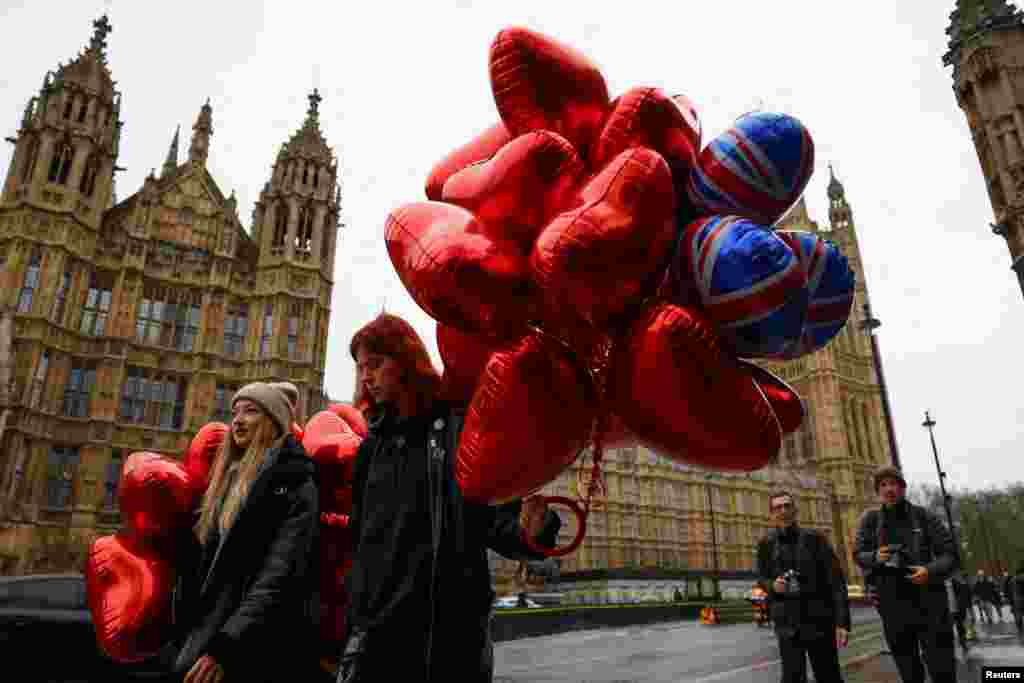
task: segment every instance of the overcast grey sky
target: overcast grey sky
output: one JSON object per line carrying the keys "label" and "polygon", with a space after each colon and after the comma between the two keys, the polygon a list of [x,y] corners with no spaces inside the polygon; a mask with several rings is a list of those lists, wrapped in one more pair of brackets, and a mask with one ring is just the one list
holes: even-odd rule
{"label": "overcast grey sky", "polygon": [[[824,225],[829,160],[844,184],[859,232],[873,307],[884,324],[879,333],[900,450],[911,480],[936,481],[926,430],[920,426],[925,408],[932,411],[941,456],[954,486],[976,488],[1024,478],[1022,459],[1024,410],[1014,387],[1019,380],[1024,301],[1012,273],[1005,243],[988,230],[992,215],[968,129],[951,90],[951,73],[940,64],[953,0],[922,2],[803,0],[770,3],[554,2],[550,0],[340,3],[305,0],[232,3],[188,0],[166,3],[113,0],[0,1],[0,134],[14,135],[26,102],[37,93],[46,71],[71,58],[88,43],[92,22],[106,9],[115,30],[108,39],[109,63],[123,96],[119,199],[136,191],[151,168],[161,166],[176,125],[183,125],[183,151],[200,106],[211,97],[214,125],[209,167],[223,191],[236,190],[244,225],[279,147],[303,121],[310,89],[321,89],[321,127],[340,159],[345,227],[339,242],[327,368],[327,389],[334,398],[350,398],[354,373],[346,348],[352,333],[385,305],[414,323],[437,358],[433,323],[409,298],[390,265],[381,233],[390,209],[420,199],[430,165],[497,119],[488,81],[487,56],[492,37],[505,26],[522,25],[547,33],[582,50],[601,67],[613,97],[632,86],[650,85],[688,94],[701,112],[705,143],[754,106],[794,114],[809,128],[816,144],[816,171],[805,193],[812,217]],[[0,149],[0,172],[7,172],[12,146]]]}

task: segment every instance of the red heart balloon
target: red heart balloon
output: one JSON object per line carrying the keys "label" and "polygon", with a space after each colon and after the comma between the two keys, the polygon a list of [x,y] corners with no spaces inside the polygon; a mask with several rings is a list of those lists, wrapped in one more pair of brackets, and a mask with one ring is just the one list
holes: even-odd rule
{"label": "red heart balloon", "polygon": [[188,525],[194,504],[195,487],[183,465],[176,460],[148,452],[131,453],[124,465],[119,493],[121,515],[127,526],[141,538],[157,538],[171,536]]}
{"label": "red heart balloon", "polygon": [[677,195],[685,190],[685,185],[700,153],[701,133],[692,105],[683,95],[672,99],[656,87],[632,88],[616,100],[595,145],[592,160],[594,167],[602,166],[630,147],[646,147],[658,152],[665,160],[671,170]]}
{"label": "red heart balloon", "polygon": [[575,460],[589,438],[594,415],[594,397],[576,364],[558,344],[535,332],[520,340],[494,352],[489,360],[467,413],[463,433],[456,455],[456,478],[467,501],[482,503],[501,502],[526,495],[554,479]]}
{"label": "red heart balloon", "polygon": [[740,360],[740,364],[749,371],[774,411],[784,434],[789,434],[800,428],[805,416],[805,409],[802,399],[796,391],[780,378],[769,371],[748,361]]}
{"label": "red heart balloon", "polygon": [[99,646],[108,657],[122,663],[141,661],[157,653],[172,637],[171,604],[175,573],[172,563],[144,545],[138,543],[122,531],[115,535],[97,538],[90,547],[85,567],[87,599]]}
{"label": "red heart balloon", "polygon": [[337,415],[359,436],[365,438],[368,433],[368,427],[366,419],[362,412],[350,404],[330,404],[327,409]]}
{"label": "red heart balloon", "polygon": [[442,379],[442,394],[447,400],[459,403],[469,403],[475,391],[479,379],[495,346],[477,335],[467,334],[439,322],[436,329],[437,344],[444,368]]}
{"label": "red heart balloon", "polygon": [[192,440],[183,460],[184,467],[192,484],[194,499],[194,503],[198,504],[206,490],[209,480],[209,474],[214,460],[224,440],[229,432],[228,426],[220,422],[212,422],[203,426]]}
{"label": "red heart balloon", "polygon": [[472,164],[488,159],[512,139],[504,123],[499,121],[466,144],[452,152],[433,167],[428,178],[425,190],[427,198],[434,201],[441,200],[443,186],[452,175]]}
{"label": "red heart balloon", "polygon": [[527,253],[541,230],[555,214],[565,209],[583,172],[583,165],[571,144],[562,137],[549,131],[535,131],[521,136],[510,142],[488,161],[469,166],[451,177],[444,186],[442,199],[471,211],[485,225],[490,236],[510,240],[519,245],[523,253]]}
{"label": "red heart balloon", "polygon": [[516,27],[503,30],[496,37],[491,46],[489,64],[492,91],[499,114],[514,137],[535,130],[549,130],[562,135],[583,155],[589,152],[590,145],[598,133],[609,106],[607,86],[598,68],[580,52],[553,39],[525,28]]}
{"label": "red heart balloon", "polygon": [[357,453],[363,439],[350,429],[347,423],[331,411],[321,411],[314,415],[306,425],[303,446],[307,453],[318,465],[320,499],[321,507],[324,511],[348,514],[351,510],[351,496],[352,470]]}
{"label": "red heart balloon", "polygon": [[636,437],[630,431],[623,420],[619,415],[613,413],[609,417],[602,436],[602,446],[606,448],[613,448],[631,446],[637,443]]}
{"label": "red heart balloon", "polygon": [[674,214],[675,207],[671,174],[664,160],[654,151],[644,148],[634,148],[621,153],[580,189],[580,206],[557,216],[542,232],[530,257],[530,268],[546,300],[545,321],[555,321],[577,315],[603,330],[609,319],[624,312],[628,306],[654,291],[661,281],[660,269],[666,261],[675,237]]}
{"label": "red heart balloon", "polygon": [[387,247],[392,262],[400,278],[417,303],[434,319],[467,332],[480,332],[503,337],[520,333],[525,322],[530,319],[535,299],[526,271],[526,262],[514,244],[490,238],[474,216],[462,208],[440,202],[421,202],[407,205],[390,213],[385,230]]}
{"label": "red heart balloon", "polygon": [[777,458],[781,447],[782,431],[770,405],[748,371],[722,350],[721,344],[707,320],[698,312],[670,304],[660,303],[652,306],[638,318],[617,350],[614,365],[612,394],[616,410],[640,442],[670,458],[724,470],[755,471]]}

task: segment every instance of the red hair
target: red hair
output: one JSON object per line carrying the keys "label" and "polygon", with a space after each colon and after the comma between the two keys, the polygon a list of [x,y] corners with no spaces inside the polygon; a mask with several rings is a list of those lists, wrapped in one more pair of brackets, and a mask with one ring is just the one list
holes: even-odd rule
{"label": "red hair", "polygon": [[[441,377],[433,365],[423,341],[410,324],[402,318],[391,314],[382,313],[355,333],[350,343],[350,354],[354,361],[360,349],[389,357],[396,361],[401,369],[404,383],[414,398],[413,403],[416,413],[423,411],[440,395]],[[378,407],[371,396],[367,395],[357,372],[353,405],[366,415],[376,412]]]}

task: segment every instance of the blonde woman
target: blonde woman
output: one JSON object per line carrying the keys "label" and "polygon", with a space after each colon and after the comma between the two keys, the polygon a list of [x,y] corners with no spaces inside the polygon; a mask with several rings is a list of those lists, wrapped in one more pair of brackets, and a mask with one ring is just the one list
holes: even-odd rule
{"label": "blonde woman", "polygon": [[179,576],[173,600],[174,622],[181,641],[173,670],[188,683],[222,683],[303,679],[302,673],[315,666],[315,624],[314,579],[319,515],[314,466],[291,431],[298,394],[293,384],[256,382],[241,388],[232,399],[233,415],[229,431],[211,467],[210,480],[194,526],[178,558]]}

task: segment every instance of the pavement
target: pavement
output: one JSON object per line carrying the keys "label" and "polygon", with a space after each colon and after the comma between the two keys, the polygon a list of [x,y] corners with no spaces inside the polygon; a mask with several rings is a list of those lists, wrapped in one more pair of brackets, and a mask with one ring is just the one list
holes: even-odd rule
{"label": "pavement", "polygon": [[[983,666],[1007,666],[1024,667],[1024,641],[1012,622],[1005,621],[995,624],[975,624],[976,640],[969,641],[966,653],[958,644],[957,652],[958,678],[959,683],[978,683],[982,681],[981,670]],[[848,663],[845,669],[846,683],[902,683],[892,657],[887,653],[860,658]],[[1005,611],[1006,620],[1010,619],[1009,610]]]}
{"label": "pavement", "polygon": [[[742,683],[779,681],[781,673],[777,642],[772,629],[746,624],[707,626],[691,620],[660,624],[570,632],[498,643],[495,648],[495,683],[534,683],[560,681],[584,681],[593,683],[654,682],[693,683]],[[872,608],[856,608],[853,612],[853,628],[848,646],[839,652],[846,683],[901,683],[891,655],[883,654],[884,645],[878,613]],[[971,642],[966,654],[958,647],[958,682],[963,683],[980,683],[980,666],[995,664],[1024,665],[1024,641],[1018,636],[1011,622],[992,625],[976,624],[977,640]]]}
{"label": "pavement", "polygon": [[[535,638],[527,638],[496,644],[494,683],[534,683],[553,681],[584,681],[594,683],[650,682],[695,683],[748,683],[752,681],[778,681],[781,674],[777,640],[771,628],[760,628],[750,623],[715,626],[702,625],[692,620],[652,625],[570,632]],[[881,648],[881,625],[874,608],[853,610],[854,625],[849,646],[840,652],[841,663],[876,658]]]}

